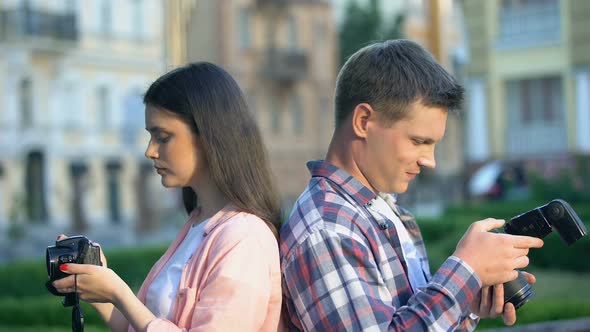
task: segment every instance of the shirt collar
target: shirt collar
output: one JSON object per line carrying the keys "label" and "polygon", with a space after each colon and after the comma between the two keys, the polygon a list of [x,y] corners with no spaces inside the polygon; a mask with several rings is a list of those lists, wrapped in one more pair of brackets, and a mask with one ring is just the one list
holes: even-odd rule
{"label": "shirt collar", "polygon": [[357,179],[344,170],[323,160],[315,160],[307,162],[307,165],[312,177],[323,177],[330,181],[340,188],[346,193],[354,199],[357,204],[361,205],[365,205],[378,196],[370,189],[364,185]]}

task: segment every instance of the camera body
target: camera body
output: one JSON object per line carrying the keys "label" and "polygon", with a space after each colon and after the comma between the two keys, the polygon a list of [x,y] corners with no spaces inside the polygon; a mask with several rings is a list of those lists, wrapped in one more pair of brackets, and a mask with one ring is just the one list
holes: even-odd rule
{"label": "camera body", "polygon": [[[556,199],[546,204],[514,217],[504,226],[504,232],[508,234],[517,235],[522,235],[540,238],[544,238],[554,230],[559,234],[562,239],[568,246],[587,235],[588,231],[585,225],[576,213],[566,201],[560,199]],[[513,303],[516,309],[520,307],[530,300],[535,294],[525,277],[520,272],[518,278],[513,281],[504,284],[504,296],[505,302]]]}
{"label": "camera body", "polygon": [[556,199],[542,206],[536,208],[512,218],[504,227],[505,233],[516,235],[523,235],[535,237],[542,239],[554,230],[558,233],[567,245],[571,245],[581,238],[588,234],[586,227],[577,214],[566,201],[560,199]]}
{"label": "camera body", "polygon": [[102,265],[100,258],[100,247],[94,244],[84,236],[73,236],[61,240],[57,240],[54,246],[48,246],[46,249],[46,266],[49,279],[46,285],[49,291],[53,294],[59,296],[66,296],[63,303],[65,307],[73,305],[73,300],[74,293],[63,294],[56,291],[51,284],[54,281],[68,276],[69,274],[63,272],[58,268],[62,264],[68,263]]}

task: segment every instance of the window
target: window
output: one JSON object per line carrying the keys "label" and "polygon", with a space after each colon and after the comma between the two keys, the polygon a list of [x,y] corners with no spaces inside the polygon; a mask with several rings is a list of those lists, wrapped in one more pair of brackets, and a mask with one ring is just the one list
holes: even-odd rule
{"label": "window", "polygon": [[26,206],[27,216],[31,221],[38,222],[46,221],[47,217],[45,190],[45,183],[44,179],[45,167],[44,156],[42,152],[38,151],[32,151],[27,155],[26,164],[26,176],[25,180],[26,196]]}
{"label": "window", "polygon": [[258,114],[259,114],[257,108],[257,98],[254,91],[252,89],[246,96],[246,97],[248,108],[254,119],[257,120]]}
{"label": "window", "polygon": [[102,0],[100,3],[99,16],[100,14],[100,31],[103,36],[107,37],[112,34],[112,8],[110,0]]}
{"label": "window", "polygon": [[272,97],[271,95],[271,111],[270,109],[271,117],[271,129],[273,134],[279,134],[282,130],[282,114],[278,97],[273,95]]}
{"label": "window", "polygon": [[561,76],[547,76],[537,78],[523,79],[508,81],[506,85],[506,152],[507,156],[521,158],[528,155],[545,155],[553,153],[561,153],[567,150],[567,127],[565,121],[565,106]]}
{"label": "window", "polygon": [[132,7],[131,12],[132,18],[131,17],[132,26],[132,30],[133,38],[139,40],[143,39],[144,19],[144,7],[143,0],[132,0]]}
{"label": "window", "polygon": [[32,82],[30,78],[25,78],[21,80],[19,88],[19,100],[20,108],[21,124],[22,128],[28,128],[32,127],[33,123],[33,107],[32,103],[33,99],[32,88]]}
{"label": "window", "polygon": [[110,92],[107,86],[103,86],[98,87],[96,94],[96,104],[97,110],[98,124],[100,128],[105,129],[109,127],[110,121]]}
{"label": "window", "polygon": [[502,0],[499,16],[500,20],[499,25],[499,46],[504,47],[526,47],[555,42],[560,41],[560,21],[559,0]]}
{"label": "window", "polygon": [[240,49],[246,49],[252,46],[250,26],[251,25],[250,14],[248,8],[240,8],[238,16],[238,25],[239,45]]}
{"label": "window", "polygon": [[287,35],[288,48],[291,50],[295,50],[298,49],[298,38],[297,23],[296,18],[292,15],[290,15],[288,19],[287,26],[288,37]]}
{"label": "window", "polygon": [[120,176],[121,166],[120,162],[116,161],[111,161],[106,164],[106,185],[107,189],[106,191],[107,195],[106,199],[108,203],[108,214],[109,218],[113,223],[117,224],[121,223],[120,190],[121,192],[120,183]]}
{"label": "window", "polygon": [[561,93],[561,80],[556,77],[546,77],[544,78],[518,80],[508,82],[508,90],[514,92],[509,94],[509,98],[516,99],[511,101],[516,107],[521,123],[526,124],[537,122],[552,122],[556,120],[558,111],[560,107],[562,98]]}
{"label": "window", "polygon": [[304,116],[302,107],[301,102],[299,96],[295,94],[292,98],[291,103],[291,107],[293,126],[293,131],[295,135],[299,135],[303,134],[304,128]]}

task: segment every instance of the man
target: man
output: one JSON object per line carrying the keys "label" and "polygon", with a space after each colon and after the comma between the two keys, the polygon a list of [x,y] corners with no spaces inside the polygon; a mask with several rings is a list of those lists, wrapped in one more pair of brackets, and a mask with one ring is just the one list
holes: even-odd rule
{"label": "man", "polygon": [[[412,41],[396,40],[367,46],[351,56],[339,73],[335,94],[336,127],[325,161],[312,161],[307,164],[312,177],[308,186],[296,203],[288,221],[282,228],[280,248],[284,281],[284,295],[290,330],[321,331],[422,331],[473,330],[481,317],[495,317],[502,314],[507,325],[514,324],[516,317],[514,306],[503,302],[502,284],[517,277],[516,269],[528,266],[528,248],[542,246],[541,239],[488,232],[503,225],[503,220],[487,219],[473,223],[462,238],[452,256],[431,277],[425,250],[418,226],[410,213],[396,205],[395,197],[389,194],[406,192],[409,183],[424,168],[435,168],[434,148],[444,135],[448,111],[460,107],[464,89],[421,47]],[[534,282],[534,276],[527,274],[528,282]]]}

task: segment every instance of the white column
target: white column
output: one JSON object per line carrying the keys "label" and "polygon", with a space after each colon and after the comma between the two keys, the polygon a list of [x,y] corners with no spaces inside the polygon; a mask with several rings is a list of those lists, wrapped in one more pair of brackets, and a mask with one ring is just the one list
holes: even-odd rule
{"label": "white column", "polygon": [[472,162],[483,161],[489,158],[490,152],[488,130],[489,125],[486,107],[487,103],[486,88],[484,79],[480,77],[474,77],[467,80],[466,85],[467,100],[466,119],[466,156],[467,160]]}
{"label": "white column", "polygon": [[581,152],[590,152],[590,69],[584,69],[575,73],[576,98],[576,140],[577,150]]}

